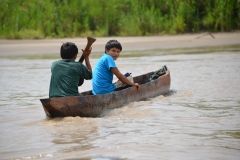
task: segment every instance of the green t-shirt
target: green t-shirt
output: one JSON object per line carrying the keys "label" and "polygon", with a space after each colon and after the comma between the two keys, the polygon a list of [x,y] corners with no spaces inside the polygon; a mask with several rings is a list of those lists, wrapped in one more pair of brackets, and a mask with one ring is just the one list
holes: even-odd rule
{"label": "green t-shirt", "polygon": [[92,74],[82,63],[67,59],[62,60],[56,61],[52,63],[51,72],[52,73],[51,78],[49,92],[49,96],[50,98],[54,97],[73,96],[77,96],[79,95],[78,88],[78,84],[81,77],[81,79],[85,79],[87,80],[92,79]]}

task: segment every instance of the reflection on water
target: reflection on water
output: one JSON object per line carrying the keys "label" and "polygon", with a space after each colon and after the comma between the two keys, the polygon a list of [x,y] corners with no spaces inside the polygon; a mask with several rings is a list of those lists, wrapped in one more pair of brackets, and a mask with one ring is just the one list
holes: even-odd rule
{"label": "reflection on water", "polygon": [[[105,111],[97,118],[70,117],[49,119],[45,115],[39,99],[48,97],[48,91],[50,76],[50,67],[52,62],[58,59],[57,57],[31,58],[25,56],[14,59],[10,57],[1,57],[0,62],[1,83],[0,110],[0,153],[1,159],[95,159],[100,160],[120,159],[240,159],[240,82],[240,50],[238,45],[222,48],[220,47],[214,51],[199,48],[194,50],[190,49],[154,51],[145,51],[125,52],[116,62],[121,72],[130,72],[135,76],[159,69],[164,65],[169,66],[171,73],[171,90],[167,95],[163,95],[144,101],[134,102],[120,108]],[[85,81],[84,85],[78,89],[82,91],[91,90],[91,81]],[[93,68],[100,55],[90,58]]]}

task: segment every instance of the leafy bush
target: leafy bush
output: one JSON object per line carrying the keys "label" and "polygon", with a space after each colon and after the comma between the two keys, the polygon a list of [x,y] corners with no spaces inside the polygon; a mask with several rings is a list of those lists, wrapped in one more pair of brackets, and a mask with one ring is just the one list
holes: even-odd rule
{"label": "leafy bush", "polygon": [[47,38],[93,36],[137,36],[167,34],[174,34],[190,32],[209,31],[230,31],[240,29],[240,4],[239,0],[207,0],[203,1],[197,0],[110,0],[112,1],[104,0],[37,0],[0,0],[0,38]]}

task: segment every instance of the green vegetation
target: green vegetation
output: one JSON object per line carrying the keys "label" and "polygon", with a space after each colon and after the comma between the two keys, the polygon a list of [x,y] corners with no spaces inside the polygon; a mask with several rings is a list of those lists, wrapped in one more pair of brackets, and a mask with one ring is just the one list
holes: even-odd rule
{"label": "green vegetation", "polygon": [[207,31],[216,32],[231,31],[240,29],[240,0],[0,0],[0,38],[18,39],[33,38],[47,38],[70,37],[95,36],[139,36],[154,35],[169,34],[186,33],[203,32]]}

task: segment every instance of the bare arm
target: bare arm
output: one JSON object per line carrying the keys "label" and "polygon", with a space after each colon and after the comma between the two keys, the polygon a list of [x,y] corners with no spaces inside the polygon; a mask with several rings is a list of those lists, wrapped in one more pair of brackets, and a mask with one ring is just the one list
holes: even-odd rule
{"label": "bare arm", "polygon": [[118,69],[119,68],[111,68],[111,72],[117,76],[117,77],[122,83],[127,84],[132,86],[136,86],[138,90],[140,89],[140,85],[137,83],[133,83],[126,78]]}
{"label": "bare arm", "polygon": [[83,54],[85,61],[86,66],[89,71],[92,72],[92,68],[89,60],[89,56],[91,52],[92,48],[92,47],[87,51],[86,51],[82,49]]}

